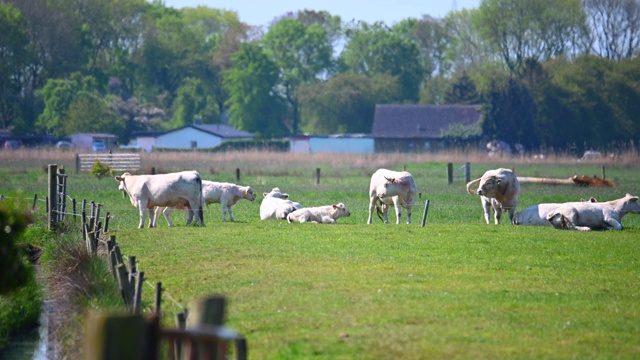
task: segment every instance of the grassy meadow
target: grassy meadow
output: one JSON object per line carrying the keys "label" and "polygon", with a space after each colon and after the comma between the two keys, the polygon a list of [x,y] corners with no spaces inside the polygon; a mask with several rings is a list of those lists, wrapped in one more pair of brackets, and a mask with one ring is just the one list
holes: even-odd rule
{"label": "grassy meadow", "polygon": [[[601,166],[606,164],[606,176],[618,187],[598,189],[560,185],[523,184],[518,210],[537,203],[573,201],[593,196],[602,201],[620,198],[626,193],[640,194],[638,157],[629,160],[581,163],[567,157],[537,161],[522,159],[489,160],[475,154],[421,155],[308,155],[244,153],[226,154],[143,154],[143,173],[154,167],[159,172],[195,169],[207,180],[236,182],[235,169],[241,169],[241,185],[250,185],[259,195],[255,202],[241,201],[234,207],[235,222],[222,223],[220,207],[214,203],[205,210],[206,227],[184,226],[184,212],[173,212],[174,229],[161,218],[156,229],[137,229],[138,213],[117,189],[117,182],[111,178],[97,179],[73,172],[73,153],[16,154],[7,158],[0,153],[0,195],[25,199],[29,206],[34,193],[44,200],[48,183],[43,168],[49,163],[59,163],[69,170],[69,197],[101,203],[112,215],[109,226],[126,255],[137,257],[138,265],[150,284],[161,281],[165,290],[163,324],[174,327],[174,314],[189,306],[189,301],[205,295],[222,294],[228,298],[227,324],[247,337],[250,359],[268,359],[581,358],[640,358],[640,215],[629,215],[623,219],[623,231],[591,232],[558,231],[552,228],[485,224],[479,197],[467,194],[462,170],[457,172],[453,185],[447,185],[446,162],[454,162],[455,169],[470,160],[473,179],[496,167],[514,168],[519,176],[568,178],[573,175],[601,175]],[[384,225],[376,218],[367,226],[369,177],[380,166],[400,171],[404,165],[413,175],[422,195],[413,211],[412,224],[395,224]],[[276,186],[307,207],[344,202],[353,215],[334,224],[289,224],[285,221],[259,221],[261,194]],[[144,298],[147,309],[153,305],[153,288],[145,286]],[[420,226],[426,200],[431,201],[425,227]],[[316,184],[316,167],[321,169],[321,184]],[[44,211],[42,200],[36,210]]]}

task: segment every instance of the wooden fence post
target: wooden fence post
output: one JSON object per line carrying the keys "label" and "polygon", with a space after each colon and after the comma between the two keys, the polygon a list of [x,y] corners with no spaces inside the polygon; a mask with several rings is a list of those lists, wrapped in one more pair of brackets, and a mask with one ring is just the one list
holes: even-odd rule
{"label": "wooden fence post", "polygon": [[238,168],[236,168],[236,180],[239,184],[240,180],[240,169]]}
{"label": "wooden fence post", "polygon": [[48,187],[48,229],[53,230],[56,225],[57,213],[55,214],[57,207],[57,164],[48,164],[48,170],[49,180]]}
{"label": "wooden fence post", "polygon": [[430,201],[428,200],[426,200],[421,225],[421,227],[424,227],[426,222],[426,219],[430,203]]}
{"label": "wooden fence post", "polygon": [[150,340],[150,334],[148,330],[148,326],[142,316],[138,315],[110,315],[105,312],[91,313],[85,323],[86,344],[85,353],[87,359],[113,360],[128,359],[147,359],[150,357],[148,344]]}
{"label": "wooden fence post", "polygon": [[121,263],[116,266],[116,272],[118,276],[118,282],[122,296],[124,300],[126,305],[131,306],[133,305],[133,296],[131,292],[131,288],[129,283],[126,265]]}
{"label": "wooden fence post", "polygon": [[161,281],[156,283],[155,300],[155,308],[154,312],[156,316],[160,317],[161,315],[161,302],[162,294],[161,296],[162,289],[162,285]]}
{"label": "wooden fence post", "polygon": [[79,174],[81,169],[81,164],[79,154],[76,153],[75,156],[75,170],[76,174]]}
{"label": "wooden fence post", "polygon": [[602,179],[603,181],[606,180],[606,176],[605,165],[602,165]]}
{"label": "wooden fence post", "polygon": [[316,168],[316,185],[319,185],[320,183],[320,174],[321,170],[320,168]]}
{"label": "wooden fence post", "polygon": [[453,165],[452,163],[448,163],[447,166],[447,175],[448,183],[449,185],[453,183]]}
{"label": "wooden fence post", "polygon": [[35,211],[37,200],[38,195],[36,194],[34,194],[34,197],[32,207],[32,211],[35,212]]}
{"label": "wooden fence post", "polygon": [[145,281],[144,276],[144,272],[139,272],[137,276],[137,281],[135,289],[134,296],[133,310],[134,314],[139,314],[140,312],[141,305],[142,287],[143,282]]}
{"label": "wooden fence post", "polygon": [[469,162],[466,162],[465,165],[465,182],[468,183],[471,181],[471,167]]}
{"label": "wooden fence post", "polygon": [[110,212],[107,212],[105,216],[105,221],[103,233],[104,231],[105,235],[108,231],[108,228],[110,216]]}
{"label": "wooden fence post", "polygon": [[[187,321],[187,328],[193,329],[197,329],[204,326],[223,326],[225,315],[225,308],[226,302],[224,297],[218,296],[213,296],[194,300],[191,303],[189,314]],[[195,358],[206,353],[213,354],[213,359],[222,359],[227,352],[226,343],[219,343],[215,345],[206,345],[200,343],[198,347],[190,346],[185,350],[187,357],[192,358],[195,354]],[[215,354],[219,354],[217,358]]]}

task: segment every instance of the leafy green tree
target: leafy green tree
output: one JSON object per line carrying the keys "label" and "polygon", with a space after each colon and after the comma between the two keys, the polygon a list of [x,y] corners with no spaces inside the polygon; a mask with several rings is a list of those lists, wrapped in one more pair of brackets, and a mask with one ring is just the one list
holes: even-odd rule
{"label": "leafy green tree", "polygon": [[84,77],[77,73],[72,75],[70,79],[50,79],[44,87],[37,93],[42,99],[45,105],[44,110],[40,115],[36,124],[40,133],[50,134],[57,137],[63,137],[69,134],[68,132],[69,128],[65,128],[64,124],[69,110],[79,92],[83,91],[90,93],[94,92],[97,87],[96,80],[92,77]]}
{"label": "leafy green tree", "polygon": [[419,92],[424,76],[420,51],[415,43],[402,34],[392,31],[380,23],[369,25],[361,22],[358,27],[348,30],[347,35],[349,39],[341,55],[343,62],[350,71],[370,76],[379,75],[389,75],[397,77],[401,90],[401,100],[408,102],[418,102]]}
{"label": "leafy green tree", "polygon": [[519,143],[524,145],[528,148],[537,146],[539,141],[534,131],[534,121],[537,111],[535,103],[533,98],[524,84],[520,81],[514,78],[509,78],[505,84],[494,83],[493,88],[488,95],[488,102],[483,109],[484,120],[483,121],[483,134],[491,138],[505,141],[512,144]]}
{"label": "leafy green tree", "polygon": [[609,59],[618,60],[632,58],[637,55],[640,48],[640,2],[636,0],[585,0],[583,2],[589,27],[589,41],[590,49],[593,53]]}
{"label": "leafy green tree", "polygon": [[530,58],[536,61],[545,61],[563,54],[570,54],[574,47],[576,39],[580,37],[584,28],[584,14],[579,0],[531,0],[527,1],[513,0],[486,0],[481,3],[477,20],[477,28],[482,37],[491,44],[509,70],[514,74],[519,75],[525,60]]}
{"label": "leafy green tree", "polygon": [[402,21],[392,27],[392,31],[402,34],[410,39],[418,46],[421,56],[420,56],[425,77],[430,78],[439,74],[447,74],[449,70],[450,65],[446,57],[447,52],[451,42],[450,35],[447,30],[445,20],[440,18],[434,18],[424,14],[421,19],[416,19],[410,18]]}
{"label": "leafy green tree", "polygon": [[480,97],[476,89],[475,83],[467,74],[464,70],[461,75],[453,82],[445,94],[445,103],[450,104],[465,104],[470,105],[480,103]]}
{"label": "leafy green tree", "polygon": [[283,122],[285,115],[285,107],[282,99],[274,90],[278,82],[279,68],[263,51],[261,47],[255,44],[243,44],[240,49],[232,58],[235,67],[224,73],[224,85],[229,97],[226,103],[229,109],[230,119],[230,124],[239,129],[254,133],[263,137],[284,136],[287,130]]}
{"label": "leafy green tree", "polygon": [[123,142],[127,140],[128,134],[124,134],[125,126],[124,120],[116,116],[109,108],[109,101],[100,95],[86,91],[79,91],[74,97],[65,116],[62,127],[65,135],[76,133],[97,133],[101,132],[113,134],[118,136],[120,141]]}
{"label": "leafy green tree", "polygon": [[219,122],[219,115],[216,103],[212,96],[207,94],[206,89],[201,80],[194,78],[185,78],[182,85],[178,90],[178,94],[174,103],[173,118],[171,125],[172,128],[177,128],[192,123],[196,120],[206,123],[212,123]]}
{"label": "leafy green tree", "polygon": [[22,100],[22,91],[25,87],[23,74],[29,60],[27,24],[19,9],[10,4],[0,3],[0,32],[2,35],[0,38],[0,128],[14,128],[24,122],[19,104]]}
{"label": "leafy green tree", "polygon": [[370,133],[372,127],[376,104],[392,102],[400,97],[400,91],[396,78],[388,75],[380,75],[371,77],[361,74],[341,73],[325,82],[303,86],[300,91],[300,100],[302,111],[302,131],[318,134],[347,133]]}
{"label": "leafy green tree", "polygon": [[297,134],[300,121],[299,103],[297,93],[299,85],[317,82],[320,76],[329,72],[332,66],[332,54],[333,50],[325,29],[322,25],[315,23],[308,26],[296,19],[285,18],[272,25],[262,40],[266,53],[279,69],[279,85],[277,90],[287,102],[291,121],[291,130],[292,134]]}

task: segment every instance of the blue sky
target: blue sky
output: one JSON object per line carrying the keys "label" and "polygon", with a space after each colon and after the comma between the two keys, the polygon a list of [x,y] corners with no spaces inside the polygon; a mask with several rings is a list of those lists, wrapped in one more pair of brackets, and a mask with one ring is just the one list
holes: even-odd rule
{"label": "blue sky", "polygon": [[360,20],[370,23],[377,21],[382,21],[388,25],[392,25],[406,18],[421,18],[424,13],[436,17],[444,17],[455,6],[456,10],[477,8],[482,0],[392,0],[278,0],[233,0],[229,1],[209,0],[164,0],[165,6],[177,8],[186,7],[194,7],[202,5],[212,8],[232,10],[237,12],[240,20],[250,25],[258,25],[267,26],[273,19],[286,13],[305,9],[316,10],[327,10],[330,14],[340,16],[343,21]]}

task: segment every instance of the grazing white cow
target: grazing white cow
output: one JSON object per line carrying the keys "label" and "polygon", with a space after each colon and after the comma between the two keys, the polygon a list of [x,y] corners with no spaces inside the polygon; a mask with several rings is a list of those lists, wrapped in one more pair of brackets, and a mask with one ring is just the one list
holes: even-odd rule
{"label": "grazing white cow", "polygon": [[[394,206],[396,214],[396,224],[400,224],[401,220],[401,206],[407,210],[407,224],[411,224],[411,218],[412,210],[417,192],[416,184],[411,174],[405,171],[400,172],[384,169],[379,169],[372,175],[370,183],[370,196],[369,215],[367,223],[372,224],[373,211],[376,210],[379,215],[382,211],[383,223],[388,224],[388,210],[389,206]],[[381,205],[382,210],[380,211],[379,205]]]}
{"label": "grazing white cow", "polygon": [[595,203],[583,202],[585,203],[571,203],[563,205],[550,212],[547,216],[548,221],[557,229],[563,229],[587,231],[590,230],[608,230],[612,229],[619,230],[623,228],[621,221],[624,216],[629,213],[640,214],[640,205],[638,202],[638,197],[627,193],[624,197],[619,199],[605,202]]}
{"label": "grazing white cow", "polygon": [[264,198],[261,203],[260,210],[260,220],[275,219],[286,219],[288,214],[298,209],[302,208],[302,204],[289,200],[289,194],[286,193],[282,193],[278,187],[272,189],[269,193],[263,193]]}
{"label": "grazing white cow", "polygon": [[[480,178],[472,181],[467,184],[467,190],[469,194],[477,194],[481,196],[481,201],[484,211],[484,216],[487,224],[490,224],[490,212],[492,206],[495,213],[495,224],[499,224],[503,211],[507,209],[511,223],[513,222],[515,211],[518,201],[520,186],[516,176],[510,169],[499,168],[494,170],[489,170]],[[478,188],[475,192],[470,189],[471,185],[479,182]]]}
{"label": "grazing white cow", "polygon": [[[533,205],[516,213],[513,222],[515,225],[534,226],[552,226],[548,219],[547,221],[547,216],[550,212],[567,203],[540,203],[542,204]],[[587,202],[598,202],[595,198],[591,197]],[[581,199],[581,203],[587,200]]]}
{"label": "grazing white cow", "polygon": [[[154,175],[132,175],[128,172],[119,176],[115,176],[115,180],[119,182],[119,190],[123,191],[123,195],[128,194],[131,202],[139,211],[140,215],[139,228],[143,228],[146,220],[146,211],[150,214],[149,228],[156,226],[154,211],[154,207],[174,207],[185,203],[192,211],[188,213],[187,226],[191,223],[194,215],[204,227],[202,211],[203,198],[202,193],[202,181],[200,175],[197,171],[184,171],[182,172]],[[173,225],[167,216],[169,227]]]}
{"label": "grazing white cow", "polygon": [[336,223],[339,217],[350,217],[350,212],[343,203],[317,207],[311,207],[298,209],[287,215],[287,219],[289,223],[294,222],[298,222],[302,223],[306,222],[323,223]]}
{"label": "grazing white cow", "polygon": [[[232,208],[239,200],[244,199],[251,201],[255,200],[255,194],[250,186],[242,186],[231,183],[223,182],[215,182],[206,180],[202,180],[202,191],[206,205],[213,203],[220,203],[222,210],[222,221],[226,223],[226,214],[229,214],[230,221],[234,222]],[[165,218],[169,219],[172,208],[168,207],[156,209],[156,216],[157,218],[161,209],[163,211]],[[175,209],[183,208],[185,204],[175,207]]]}

